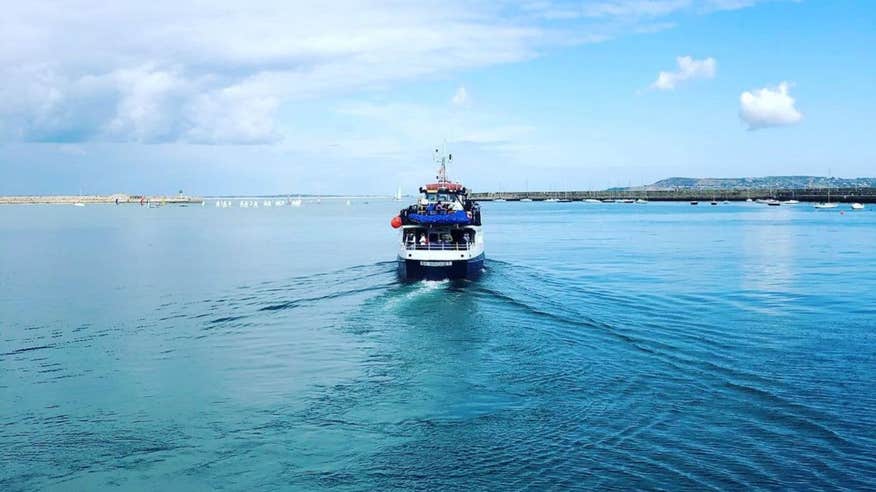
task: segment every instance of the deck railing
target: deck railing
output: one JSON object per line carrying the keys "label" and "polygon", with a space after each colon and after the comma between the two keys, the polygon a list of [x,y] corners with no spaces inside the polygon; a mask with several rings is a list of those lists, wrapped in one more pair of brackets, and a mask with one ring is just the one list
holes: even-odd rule
{"label": "deck railing", "polygon": [[418,243],[405,243],[404,246],[406,250],[430,250],[465,251],[471,249],[471,243],[467,242],[463,243],[441,242],[435,242],[433,243],[420,244]]}

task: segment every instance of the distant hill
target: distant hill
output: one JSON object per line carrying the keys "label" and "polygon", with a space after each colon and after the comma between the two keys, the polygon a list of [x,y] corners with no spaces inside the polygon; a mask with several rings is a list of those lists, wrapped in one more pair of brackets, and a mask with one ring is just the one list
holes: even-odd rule
{"label": "distant hill", "polygon": [[825,188],[829,187],[838,188],[876,187],[876,178],[847,178],[815,176],[767,176],[765,177],[724,178],[701,178],[673,177],[661,180],[649,185],[623,188],[614,188],[618,190],[668,190],[701,189],[717,190],[722,189],[767,189],[771,188],[786,189]]}

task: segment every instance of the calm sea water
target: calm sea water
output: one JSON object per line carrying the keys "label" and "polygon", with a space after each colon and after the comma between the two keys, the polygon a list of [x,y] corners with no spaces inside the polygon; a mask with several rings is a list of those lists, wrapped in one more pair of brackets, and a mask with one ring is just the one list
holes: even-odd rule
{"label": "calm sea water", "polygon": [[488,270],[480,282],[399,284],[395,276],[396,233],[388,227],[398,203],[326,201],[297,208],[255,209],[30,206],[0,206],[0,490],[95,490],[109,488],[163,490],[615,488],[714,489],[863,489],[873,487],[876,462],[876,212],[815,211],[808,205],[769,207],[751,204],[692,207],[686,204],[484,203]]}

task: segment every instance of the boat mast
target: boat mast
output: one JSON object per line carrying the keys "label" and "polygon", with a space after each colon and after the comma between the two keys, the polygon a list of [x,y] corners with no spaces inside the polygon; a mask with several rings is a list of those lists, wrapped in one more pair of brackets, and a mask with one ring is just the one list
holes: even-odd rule
{"label": "boat mast", "polygon": [[447,178],[446,171],[446,165],[448,161],[452,160],[452,154],[447,154],[446,149],[446,141],[444,147],[444,151],[442,154],[437,147],[435,151],[434,161],[440,164],[436,178],[439,183],[445,183],[449,182]]}

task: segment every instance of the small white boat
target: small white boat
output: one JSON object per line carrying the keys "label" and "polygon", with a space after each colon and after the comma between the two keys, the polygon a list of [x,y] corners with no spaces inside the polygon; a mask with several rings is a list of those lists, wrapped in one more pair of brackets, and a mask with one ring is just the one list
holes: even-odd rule
{"label": "small white boat", "polygon": [[782,202],[783,204],[788,205],[793,205],[801,203],[797,200],[791,199],[793,200],[786,200]]}
{"label": "small white boat", "polygon": [[783,203],[778,200],[774,199],[769,199],[762,202],[770,206],[779,206]]}
{"label": "small white boat", "polygon": [[523,202],[532,202],[532,199],[528,198],[524,198],[519,201]]}
{"label": "small white boat", "polygon": [[559,202],[560,200],[556,198],[549,198],[543,201],[547,202]]}
{"label": "small white boat", "polygon": [[[837,208],[838,203],[833,203],[830,201],[831,193],[831,189],[828,185],[827,198],[827,202],[821,202],[814,205],[814,208],[819,209],[830,209]],[[829,175],[830,177],[830,172]]]}
{"label": "small white boat", "polygon": [[644,204],[648,203],[648,200],[646,199],[638,198],[640,199],[636,199],[635,202],[637,204]]}
{"label": "small white boat", "polygon": [[84,203],[80,202],[76,202],[72,205],[78,207],[84,207],[85,205]]}
{"label": "small white boat", "polygon": [[750,198],[748,198],[747,197],[746,202],[750,203],[754,201]]}
{"label": "small white boat", "polygon": [[295,207],[301,207],[303,202],[301,198],[296,198],[298,199],[289,199],[289,205]]}
{"label": "small white boat", "polygon": [[617,200],[621,203],[630,204],[635,203],[635,200],[631,199],[619,199],[621,200]]}
{"label": "small white boat", "polygon": [[850,206],[854,210],[862,210],[865,208],[864,204],[860,203],[854,203]]}
{"label": "small white boat", "polygon": [[586,199],[582,200],[587,203],[602,203],[600,200],[591,198]]}
{"label": "small white boat", "polygon": [[500,198],[493,200],[496,202],[506,202],[506,199]]}

